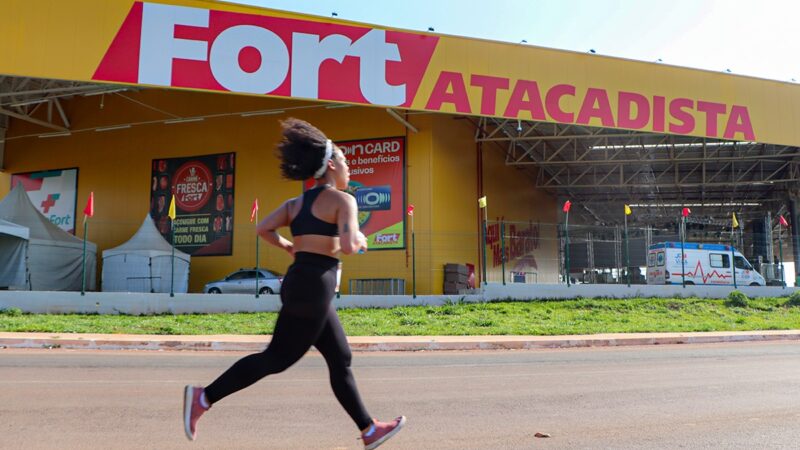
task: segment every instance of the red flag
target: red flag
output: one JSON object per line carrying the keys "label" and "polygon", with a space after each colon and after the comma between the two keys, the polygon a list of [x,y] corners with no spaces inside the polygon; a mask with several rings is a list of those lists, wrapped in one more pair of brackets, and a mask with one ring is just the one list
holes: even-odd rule
{"label": "red flag", "polygon": [[571,203],[568,199],[564,204],[562,209],[564,213],[568,213],[571,207]]}
{"label": "red flag", "polygon": [[258,205],[258,200],[257,197],[254,201],[251,211],[250,222],[253,223],[255,219],[259,208]]}
{"label": "red flag", "polygon": [[788,227],[789,225],[785,218],[781,215],[779,217],[779,223],[784,227]]}
{"label": "red flag", "polygon": [[685,219],[687,217],[691,214],[691,210],[689,208],[685,207],[684,207],[682,211],[682,215]]}
{"label": "red flag", "polygon": [[84,215],[88,217],[93,217],[94,213],[94,196],[93,192],[90,192],[90,193],[86,206],[83,211]]}
{"label": "red flag", "polygon": [[414,215],[414,206],[413,204],[409,204],[407,210],[407,215],[412,216]]}

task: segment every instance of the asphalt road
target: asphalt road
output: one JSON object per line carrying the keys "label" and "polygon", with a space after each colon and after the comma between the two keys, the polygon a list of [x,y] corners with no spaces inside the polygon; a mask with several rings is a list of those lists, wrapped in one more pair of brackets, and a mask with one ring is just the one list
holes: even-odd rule
{"label": "asphalt road", "polygon": [[[783,342],[528,351],[466,352],[356,353],[353,367],[370,413],[384,419],[405,413],[409,425],[381,449],[670,448],[798,448],[800,441],[800,344]],[[181,392],[185,383],[207,383],[243,354],[223,352],[197,352],[20,350],[0,349],[0,449],[250,449],[361,449],[357,430],[335,400],[329,388],[324,360],[313,352],[294,367],[221,401],[200,420],[198,441],[191,443],[184,438],[181,422]],[[550,438],[534,438],[535,432],[550,433]]]}

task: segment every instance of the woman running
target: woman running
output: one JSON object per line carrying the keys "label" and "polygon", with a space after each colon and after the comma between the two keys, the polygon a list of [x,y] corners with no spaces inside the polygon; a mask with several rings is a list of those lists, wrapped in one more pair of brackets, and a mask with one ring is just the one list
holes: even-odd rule
{"label": "woman running", "polygon": [[[196,422],[211,406],[227,396],[247,387],[266,376],[284,371],[296,362],[314,345],[326,360],[334,394],[359,429],[366,449],[374,449],[398,432],[405,423],[405,417],[401,416],[389,422],[380,422],[371,418],[361,400],[350,368],[352,354],[332,302],[337,284],[338,253],[350,254],[368,249],[366,239],[359,229],[357,218],[357,206],[354,197],[342,191],[348,187],[349,170],[342,151],[318,129],[303,120],[289,119],[283,122],[283,138],[277,148],[283,176],[290,180],[303,181],[313,177],[316,185],[298,197],[289,199],[257,225],[258,236],[294,256],[294,262],[289,268],[283,282],[280,294],[282,304],[271,341],[264,352],[247,356],[238,361],[207,387],[186,386],[184,396],[184,425],[187,438],[196,439]],[[281,236],[276,230],[288,225],[294,238],[293,242]]]}

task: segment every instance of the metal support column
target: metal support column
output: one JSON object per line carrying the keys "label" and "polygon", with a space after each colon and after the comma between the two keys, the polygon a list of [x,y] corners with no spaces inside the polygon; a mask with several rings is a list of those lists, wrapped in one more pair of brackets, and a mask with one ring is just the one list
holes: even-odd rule
{"label": "metal support column", "polygon": [[800,197],[799,199],[797,191],[790,193],[789,209],[791,218],[790,221],[790,233],[791,245],[795,270],[794,276],[795,278],[795,286],[800,285],[800,228],[798,225],[798,214],[800,214]]}
{"label": "metal support column", "polygon": [[597,280],[595,274],[594,254],[593,247],[593,242],[592,233],[588,231],[587,236],[587,264],[590,274],[590,278],[589,276],[590,283],[597,283]]}

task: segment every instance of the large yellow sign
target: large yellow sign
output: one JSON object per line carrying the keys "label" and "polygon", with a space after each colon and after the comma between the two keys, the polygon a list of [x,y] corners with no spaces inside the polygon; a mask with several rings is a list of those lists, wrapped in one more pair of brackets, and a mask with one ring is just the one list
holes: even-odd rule
{"label": "large yellow sign", "polygon": [[5,0],[0,3],[0,25],[6,45],[0,47],[0,74],[84,81],[94,81],[374,105],[419,110],[531,120],[800,146],[800,132],[794,123],[800,115],[800,87],[793,84],[534,47],[405,31],[208,1],[58,0]]}

